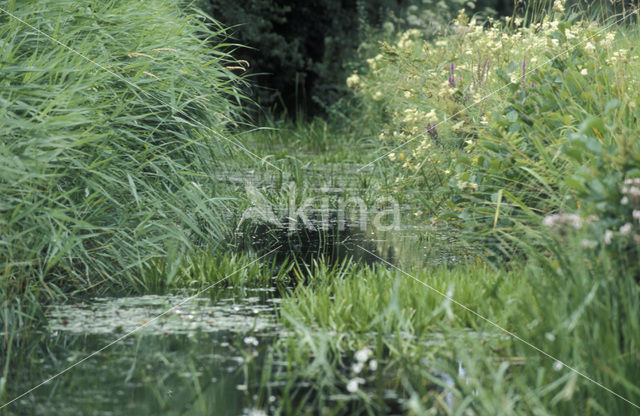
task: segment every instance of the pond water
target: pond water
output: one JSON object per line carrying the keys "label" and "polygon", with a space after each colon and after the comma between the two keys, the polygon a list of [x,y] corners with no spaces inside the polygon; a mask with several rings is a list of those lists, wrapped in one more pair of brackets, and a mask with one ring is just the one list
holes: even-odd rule
{"label": "pond water", "polygon": [[[94,298],[82,302],[51,307],[47,313],[47,325],[38,333],[31,336],[44,352],[31,351],[33,358],[8,389],[8,398],[21,394],[51,377],[55,378],[8,406],[8,415],[138,415],[152,414],[175,415],[271,415],[276,409],[275,394],[288,380],[279,378],[274,373],[287,374],[286,363],[274,362],[273,343],[285,333],[275,320],[280,297],[276,288],[251,289],[238,287],[198,294],[186,292],[123,298]],[[340,262],[348,256],[361,264],[377,262],[377,255],[400,266],[457,261],[456,254],[451,252],[450,234],[417,224],[401,224],[393,230],[382,231],[370,222],[367,227],[337,218],[336,211],[331,211],[328,222],[311,215],[315,228],[299,227],[295,229],[255,223],[239,232],[237,249],[260,252],[279,243],[282,247],[275,256],[278,262],[293,254],[299,263],[306,265],[321,257],[330,262]],[[393,391],[383,393],[390,402],[399,400]],[[402,218],[410,218],[411,208],[402,206]],[[107,349],[81,362],[87,356],[112,343]],[[350,400],[347,394],[334,400]]]}
{"label": "pond water", "polygon": [[[48,329],[44,332],[47,354],[32,371],[33,376],[23,380],[22,389],[26,391],[33,383],[54,375],[133,330],[144,325],[134,336],[127,337],[68,371],[11,405],[9,414],[102,415],[187,414],[220,415],[261,414],[251,406],[258,398],[262,365],[269,345],[281,331],[275,324],[275,309],[279,301],[275,289],[245,289],[237,288],[216,292],[214,297],[181,293],[171,295],[95,299],[87,303],[54,306],[48,313]],[[158,318],[153,319],[177,304],[181,305]]]}

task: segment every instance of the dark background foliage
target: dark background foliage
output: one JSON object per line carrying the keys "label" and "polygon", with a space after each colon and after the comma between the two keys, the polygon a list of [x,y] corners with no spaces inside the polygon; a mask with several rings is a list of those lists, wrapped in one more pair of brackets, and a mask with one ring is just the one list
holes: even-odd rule
{"label": "dark background foliage", "polygon": [[[247,93],[263,108],[272,113],[285,113],[295,116],[311,116],[324,114],[326,107],[348,92],[343,84],[347,74],[347,63],[356,59],[358,46],[372,33],[381,30],[384,22],[393,22],[395,30],[420,25],[419,19],[406,19],[407,9],[412,8],[414,12],[429,9],[433,11],[429,20],[442,20],[444,24],[463,7],[469,7],[470,2],[462,1],[382,0],[356,1],[352,0],[315,0],[305,1],[283,0],[200,0],[199,6],[206,12],[224,24],[233,27],[231,33],[235,42],[249,47],[241,47],[234,51],[234,57],[247,61],[250,65],[248,72],[253,80],[252,90]],[[513,0],[481,0],[475,4],[475,11],[485,11],[489,14],[511,14]],[[425,31],[431,22],[422,22],[425,27],[418,27]]]}

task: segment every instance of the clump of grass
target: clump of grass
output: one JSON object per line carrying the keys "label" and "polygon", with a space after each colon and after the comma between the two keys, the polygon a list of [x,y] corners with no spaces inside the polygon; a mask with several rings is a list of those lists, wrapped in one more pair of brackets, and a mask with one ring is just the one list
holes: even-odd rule
{"label": "clump of grass", "polygon": [[220,251],[213,253],[206,251],[202,251],[183,256],[173,263],[169,263],[162,259],[148,262],[140,276],[141,285],[136,288],[143,293],[151,292],[162,293],[172,289],[202,289],[215,285],[216,290],[230,286],[238,288],[284,286],[291,284],[290,272],[294,264],[287,259],[276,259],[274,246],[272,254],[263,253],[264,258],[251,258],[246,254],[236,254]]}
{"label": "clump of grass", "polygon": [[0,19],[1,56],[0,61],[0,177],[0,264],[3,320],[8,319],[7,308],[85,291],[126,290],[133,285],[145,285],[137,276],[151,259],[166,258],[170,262],[194,244],[215,246],[226,233],[225,216],[233,202],[219,182],[215,171],[229,155],[226,127],[239,113],[238,77],[225,67],[233,61],[223,50],[224,30],[210,31],[211,20],[196,10],[186,11],[176,2],[167,0],[106,2],[87,0],[78,2],[48,1],[4,3]]}
{"label": "clump of grass", "polygon": [[[627,414],[631,405],[467,311],[420,283],[425,283],[618,393],[636,403],[639,396],[633,380],[639,369],[635,358],[640,327],[636,317],[640,299],[638,287],[621,265],[610,262],[605,250],[584,263],[584,254],[573,250],[545,260],[531,260],[523,267],[510,271],[496,271],[480,264],[409,272],[415,279],[393,269],[345,266],[339,269],[317,266],[312,285],[299,288],[282,302],[280,319],[292,333],[278,344],[278,352],[288,360],[288,369],[299,369],[286,377],[297,377],[281,391],[283,406],[319,406],[331,402],[336,415],[354,412],[389,412],[395,407],[415,412],[487,414],[539,413],[563,414]],[[605,270],[618,275],[616,279],[603,278]],[[370,351],[364,366],[359,357],[366,350]],[[561,270],[554,262],[567,263]],[[352,385],[355,379],[358,388],[354,391]],[[371,368],[370,359],[377,361]]]}

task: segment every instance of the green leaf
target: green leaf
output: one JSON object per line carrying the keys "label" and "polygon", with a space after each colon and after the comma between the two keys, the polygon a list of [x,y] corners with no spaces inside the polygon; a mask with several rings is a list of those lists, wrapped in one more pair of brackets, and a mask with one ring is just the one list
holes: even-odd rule
{"label": "green leaf", "polygon": [[620,103],[619,100],[614,98],[606,103],[605,108],[605,114],[607,114],[612,110],[618,108]]}
{"label": "green leaf", "polygon": [[585,135],[592,136],[596,133],[603,134],[606,130],[603,120],[599,117],[594,116],[590,116],[582,122],[579,128],[581,133]]}
{"label": "green leaf", "polygon": [[563,182],[563,186],[564,186],[568,188],[573,189],[581,193],[586,193],[587,191],[584,180],[579,177],[573,176],[568,178]]}

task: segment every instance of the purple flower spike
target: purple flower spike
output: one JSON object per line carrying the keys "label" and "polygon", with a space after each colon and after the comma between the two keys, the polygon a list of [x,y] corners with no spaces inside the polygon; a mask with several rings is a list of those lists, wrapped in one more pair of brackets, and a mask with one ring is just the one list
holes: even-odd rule
{"label": "purple flower spike", "polygon": [[438,134],[437,128],[429,123],[428,125],[427,123],[426,130],[427,134],[428,134],[432,137],[436,137]]}
{"label": "purple flower spike", "polygon": [[450,66],[450,70],[449,83],[451,86],[451,87],[455,87],[456,86],[455,75],[455,64],[452,62]]}

